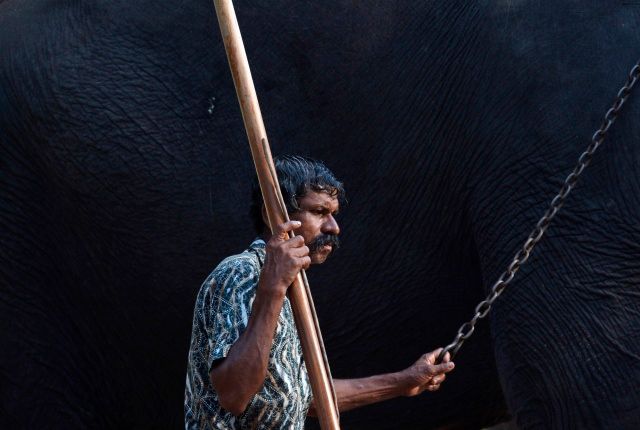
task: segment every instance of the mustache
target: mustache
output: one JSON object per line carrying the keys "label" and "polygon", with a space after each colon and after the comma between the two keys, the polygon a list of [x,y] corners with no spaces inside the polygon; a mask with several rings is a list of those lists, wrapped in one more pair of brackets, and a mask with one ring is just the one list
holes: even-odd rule
{"label": "mustache", "polygon": [[321,248],[326,245],[330,245],[333,247],[332,251],[340,247],[340,242],[337,235],[327,234],[321,234],[313,239],[311,243],[307,245],[311,253],[318,251]]}

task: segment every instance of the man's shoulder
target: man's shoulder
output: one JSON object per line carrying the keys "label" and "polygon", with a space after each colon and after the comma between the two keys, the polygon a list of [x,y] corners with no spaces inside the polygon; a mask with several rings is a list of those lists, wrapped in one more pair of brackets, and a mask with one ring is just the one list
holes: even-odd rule
{"label": "man's shoulder", "polygon": [[203,283],[203,290],[210,290],[223,287],[231,283],[236,284],[244,284],[249,281],[254,280],[257,282],[264,259],[264,242],[261,240],[255,240],[250,247],[238,254],[227,257],[218,264]]}
{"label": "man's shoulder", "polygon": [[211,274],[216,280],[224,279],[233,274],[242,275],[251,275],[260,272],[262,263],[264,259],[264,242],[258,238],[251,245],[251,246],[240,253],[227,257],[218,264]]}

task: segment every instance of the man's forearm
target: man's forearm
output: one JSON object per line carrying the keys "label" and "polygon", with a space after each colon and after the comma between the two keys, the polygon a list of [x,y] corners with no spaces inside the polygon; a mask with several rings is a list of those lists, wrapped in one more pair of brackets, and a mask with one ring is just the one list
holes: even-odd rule
{"label": "man's forearm", "polygon": [[[413,365],[399,372],[390,373],[357,379],[333,380],[340,412],[401,396],[416,396],[425,390],[436,391],[445,378],[445,373],[450,372],[455,366],[449,359],[449,354],[445,355],[443,363],[435,364],[441,348],[420,357]],[[312,402],[309,412],[310,415],[315,415],[316,411]]]}
{"label": "man's forearm", "polygon": [[234,343],[227,356],[220,364],[213,367],[210,374],[212,385],[217,393],[222,407],[235,415],[240,415],[246,408],[249,402],[262,385],[266,376],[269,356],[278,319],[282,306],[284,298],[270,293],[265,293],[258,289],[252,308],[247,327],[238,340]]}
{"label": "man's forearm", "polygon": [[[334,386],[338,402],[339,410],[342,412],[370,404],[379,402],[400,396],[403,394],[406,384],[401,373],[397,372],[356,379],[334,379]],[[309,414],[315,416],[315,406],[313,402],[311,403]]]}

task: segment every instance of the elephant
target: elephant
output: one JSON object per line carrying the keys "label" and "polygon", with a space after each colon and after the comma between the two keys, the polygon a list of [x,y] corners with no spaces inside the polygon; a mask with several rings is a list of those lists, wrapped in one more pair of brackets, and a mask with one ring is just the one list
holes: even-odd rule
{"label": "elephant", "polygon": [[[449,343],[511,261],[586,147],[640,52],[640,2],[482,0],[474,2],[249,0],[235,4],[273,154],[300,154],[323,160],[345,184],[349,201],[340,214],[342,246],[327,263],[308,272],[333,377],[356,377],[406,368],[421,354]],[[183,426],[184,379],[195,296],[202,281],[224,257],[244,250],[255,235],[249,216],[253,166],[212,3],[205,1],[163,2],[7,0],[0,2],[0,128],[1,286],[0,428],[177,428]],[[512,419],[520,429],[637,428],[640,424],[640,146],[640,95],[637,90],[629,98],[603,144],[537,247],[455,358],[456,367],[438,392],[398,399],[343,414],[340,423],[347,429],[476,429]]]}

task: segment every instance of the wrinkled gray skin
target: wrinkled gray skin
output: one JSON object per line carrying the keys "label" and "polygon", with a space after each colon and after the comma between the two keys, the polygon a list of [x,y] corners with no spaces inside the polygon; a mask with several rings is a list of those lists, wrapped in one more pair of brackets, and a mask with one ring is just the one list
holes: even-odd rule
{"label": "wrinkled gray skin", "polygon": [[[334,377],[351,377],[404,368],[424,352],[447,343],[510,260],[577,159],[640,53],[640,5],[636,2],[411,1],[325,2],[258,0],[238,2],[237,10],[274,154],[297,153],[323,159],[346,184],[351,203],[342,213],[343,248],[323,266],[309,272]],[[183,386],[194,298],[201,281],[224,256],[240,251],[254,238],[248,214],[252,163],[211,2],[59,2],[3,0],[0,4],[0,222],[2,226],[0,253],[0,428],[141,428],[181,426]],[[513,416],[520,428],[639,428],[640,412],[640,94],[635,94],[541,245],[457,357],[457,368],[438,393],[393,401],[342,415],[343,428],[478,428]]]}

